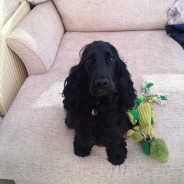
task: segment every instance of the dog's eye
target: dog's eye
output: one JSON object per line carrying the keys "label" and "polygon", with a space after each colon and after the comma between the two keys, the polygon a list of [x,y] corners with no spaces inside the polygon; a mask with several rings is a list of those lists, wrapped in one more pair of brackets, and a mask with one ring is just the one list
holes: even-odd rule
{"label": "dog's eye", "polygon": [[115,61],[115,58],[112,57],[111,56],[109,61],[112,63],[116,62]]}
{"label": "dog's eye", "polygon": [[85,61],[89,64],[92,64],[92,59],[90,58]]}

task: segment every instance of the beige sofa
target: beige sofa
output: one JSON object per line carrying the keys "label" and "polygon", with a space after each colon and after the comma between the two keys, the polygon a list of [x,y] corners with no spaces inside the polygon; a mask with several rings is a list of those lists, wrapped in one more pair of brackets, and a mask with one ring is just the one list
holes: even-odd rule
{"label": "beige sofa", "polygon": [[[22,59],[27,68],[29,75],[4,119],[0,128],[0,179],[12,179],[18,184],[63,184],[67,183],[86,184],[96,183],[103,184],[135,184],[139,183],[152,184],[184,184],[184,118],[183,114],[184,106],[184,53],[183,48],[166,34],[164,28],[167,22],[167,12],[175,0],[164,0],[160,1],[154,0],[127,0],[123,1],[99,0],[90,1],[84,0],[54,0],[36,6],[7,39],[9,45]],[[64,123],[65,115],[62,102],[62,96],[63,82],[71,66],[79,62],[79,52],[82,47],[95,40],[103,40],[112,43],[118,50],[120,55],[126,62],[137,90],[139,93],[143,81],[151,81],[155,83],[153,92],[169,93],[169,100],[166,106],[153,105],[157,116],[157,123],[155,127],[157,136],[164,138],[170,151],[169,162],[162,164],[143,154],[139,144],[134,142],[130,139],[127,140],[128,155],[124,164],[120,166],[114,166],[107,161],[105,148],[94,146],[90,156],[83,158],[75,156],[73,152],[73,130],[67,129]]]}

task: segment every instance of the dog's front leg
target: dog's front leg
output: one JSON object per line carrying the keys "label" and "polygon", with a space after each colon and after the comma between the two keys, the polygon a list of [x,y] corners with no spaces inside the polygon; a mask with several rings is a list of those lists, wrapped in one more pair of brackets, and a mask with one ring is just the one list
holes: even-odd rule
{"label": "dog's front leg", "polygon": [[84,131],[79,130],[81,131],[77,131],[76,129],[76,134],[74,140],[74,153],[78,156],[84,157],[90,155],[91,149],[93,145],[93,143],[92,139],[90,135],[90,132],[86,131],[82,130]]}
{"label": "dog's front leg", "polygon": [[121,140],[121,141],[116,142],[112,142],[111,145],[110,143],[106,150],[107,151],[108,161],[110,162],[114,165],[120,165],[125,161],[127,153],[126,144],[125,140],[124,139],[123,137]]}

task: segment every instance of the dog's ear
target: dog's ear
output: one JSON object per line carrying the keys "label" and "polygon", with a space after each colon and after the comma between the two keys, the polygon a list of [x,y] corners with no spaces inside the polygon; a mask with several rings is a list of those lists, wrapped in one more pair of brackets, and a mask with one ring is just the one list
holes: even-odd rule
{"label": "dog's ear", "polygon": [[122,103],[126,103],[125,104],[127,108],[126,110],[127,110],[131,109],[134,105],[134,102],[136,98],[136,92],[133,86],[133,83],[131,79],[131,76],[128,70],[126,64],[118,57],[118,65],[116,75],[117,73],[117,87],[120,94],[121,100],[122,98]]}
{"label": "dog's ear", "polygon": [[87,79],[85,71],[83,64],[83,63],[80,62],[78,65],[72,67],[70,70],[69,76],[66,79],[64,83],[64,88],[63,93],[62,93],[64,98],[63,102],[64,104],[64,108],[67,110],[73,109],[77,111],[78,111],[77,107],[79,103],[80,102],[82,97],[81,95],[85,93],[84,92],[83,90],[87,89],[86,84],[87,86],[86,81]]}

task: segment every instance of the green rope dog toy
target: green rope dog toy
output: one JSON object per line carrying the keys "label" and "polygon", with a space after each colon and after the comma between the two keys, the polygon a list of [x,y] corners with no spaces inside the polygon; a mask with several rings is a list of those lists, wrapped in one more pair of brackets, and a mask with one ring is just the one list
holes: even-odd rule
{"label": "green rope dog toy", "polygon": [[146,155],[152,155],[154,159],[155,159],[163,163],[168,161],[169,153],[167,146],[164,140],[156,137],[155,132],[152,126],[153,125],[154,125],[156,121],[156,117],[150,103],[155,102],[161,104],[167,101],[167,97],[164,95],[155,94],[153,95],[147,95],[146,97],[145,93],[150,90],[151,86],[153,86],[153,83],[145,83],[145,85],[141,93],[137,98],[135,102],[135,104],[133,108],[127,112],[129,119],[134,126],[133,129],[128,130],[127,135],[128,137],[132,137],[133,140],[137,142],[141,142],[141,144],[143,151]]}

